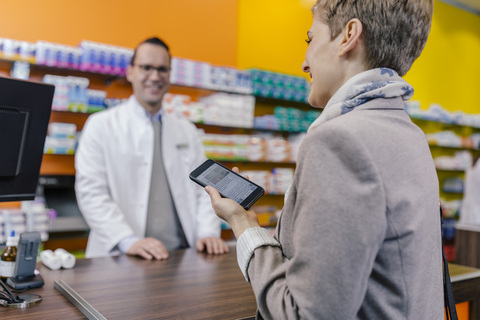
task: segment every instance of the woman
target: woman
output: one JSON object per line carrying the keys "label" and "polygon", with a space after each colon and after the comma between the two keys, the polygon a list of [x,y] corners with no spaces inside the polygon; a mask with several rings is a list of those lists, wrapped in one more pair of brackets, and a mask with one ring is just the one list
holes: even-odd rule
{"label": "woman", "polygon": [[232,200],[222,199],[212,186],[206,187],[217,215],[229,223],[238,239],[237,248],[239,266],[252,286],[257,300],[259,319],[443,319],[443,305],[441,239],[439,212],[438,179],[425,136],[404,111],[404,101],[412,96],[413,88],[401,78],[409,69],[424,47],[430,28],[433,4],[431,0],[404,1],[386,0],[318,0],[313,9],[313,23],[307,34],[308,47],[303,68],[312,78],[309,102],[312,106],[324,109],[321,115],[311,126],[300,148],[294,180],[286,196],[284,209],[273,238],[260,227],[254,212],[244,210]]}

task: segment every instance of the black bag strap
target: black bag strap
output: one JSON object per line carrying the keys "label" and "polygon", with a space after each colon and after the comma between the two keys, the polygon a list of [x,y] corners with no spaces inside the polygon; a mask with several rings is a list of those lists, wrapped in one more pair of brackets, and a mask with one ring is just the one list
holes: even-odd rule
{"label": "black bag strap", "polygon": [[[446,320],[458,320],[454,298],[452,286],[448,267],[448,263],[445,252],[443,248],[443,244],[442,243],[443,266],[444,267],[443,278],[444,296],[446,312]],[[443,220],[442,206],[440,204],[440,210],[441,224],[443,225],[444,221]]]}

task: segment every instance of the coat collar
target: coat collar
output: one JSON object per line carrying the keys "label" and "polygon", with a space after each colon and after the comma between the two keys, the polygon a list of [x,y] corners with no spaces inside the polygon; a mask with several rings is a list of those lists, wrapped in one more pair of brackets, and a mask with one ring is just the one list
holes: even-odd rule
{"label": "coat collar", "polygon": [[154,115],[152,116],[138,101],[135,97],[134,95],[131,95],[128,100],[128,104],[133,113],[138,117],[143,119],[146,120],[157,120],[161,121],[161,118],[164,117],[165,113],[163,107]]}

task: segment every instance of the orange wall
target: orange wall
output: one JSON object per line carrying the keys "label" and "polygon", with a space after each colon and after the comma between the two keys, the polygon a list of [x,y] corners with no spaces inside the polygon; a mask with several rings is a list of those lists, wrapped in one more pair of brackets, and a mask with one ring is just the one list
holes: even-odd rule
{"label": "orange wall", "polygon": [[236,66],[237,0],[132,0],[84,0],[80,1],[48,0],[44,1],[32,0],[15,0],[13,1],[2,1],[0,12],[0,37],[29,41],[43,40],[72,45],[76,45],[82,40],[90,40],[133,48],[142,40],[153,35],[163,38],[170,46],[174,56],[182,57],[209,62],[214,64]]}

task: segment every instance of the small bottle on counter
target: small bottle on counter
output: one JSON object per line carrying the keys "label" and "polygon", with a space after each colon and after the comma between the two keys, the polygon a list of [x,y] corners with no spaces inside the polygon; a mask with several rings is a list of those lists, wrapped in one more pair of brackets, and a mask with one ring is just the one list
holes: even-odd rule
{"label": "small bottle on counter", "polygon": [[0,261],[0,278],[5,282],[8,277],[14,276],[15,264],[17,252],[18,238],[15,237],[15,233],[12,229],[11,234],[7,239],[6,248],[2,253]]}

